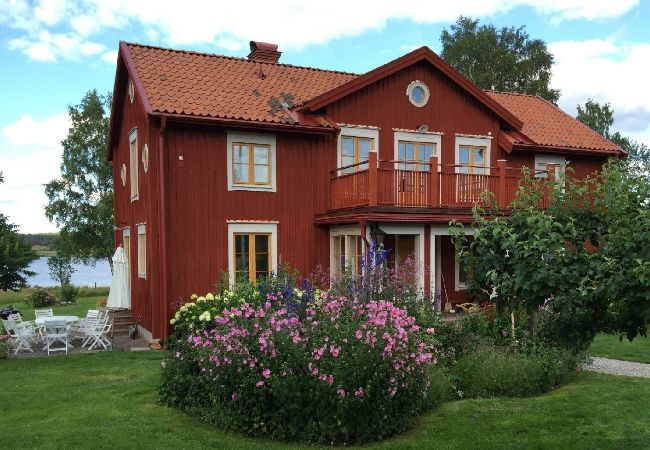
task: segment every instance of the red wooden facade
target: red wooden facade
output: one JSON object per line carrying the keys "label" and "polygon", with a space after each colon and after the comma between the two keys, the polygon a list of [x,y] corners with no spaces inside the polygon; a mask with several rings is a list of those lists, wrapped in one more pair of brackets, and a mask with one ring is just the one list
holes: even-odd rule
{"label": "red wooden facade", "polygon": [[[469,222],[470,208],[481,191],[494,192],[504,206],[513,197],[522,165],[534,169],[535,151],[501,144],[499,134],[521,126],[521,122],[436,58],[429,49],[421,49],[370,73],[366,82],[349,74],[322,73],[329,83],[340,83],[336,96],[328,85],[310,106],[310,92],[297,107],[286,102],[301,96],[286,85],[269,100],[269,120],[247,120],[245,114],[204,116],[186,113],[184,107],[171,105],[180,95],[172,94],[164,101],[165,89],[151,83],[166,83],[176,67],[156,67],[160,80],[141,74],[151,72],[143,55],[168,58],[171,51],[122,43],[116,76],[109,148],[114,170],[116,246],[122,243],[125,228],[130,230],[130,252],[132,313],[156,337],[167,337],[169,316],[178,302],[186,301],[192,293],[207,293],[229,267],[229,223],[264,223],[277,225],[277,254],[272,257],[307,273],[330,266],[331,235],[346,228],[367,238],[370,223],[377,223],[396,236],[415,236],[419,258],[424,264],[423,287],[440,291],[444,301],[464,301],[465,292],[457,288],[453,250],[449,237],[440,232],[452,218]],[[275,137],[275,191],[229,190],[228,132],[254,131]],[[406,171],[395,162],[395,132],[422,129],[423,124],[440,138],[440,146],[427,171]],[[340,172],[339,136],[346,123],[376,131],[378,137],[367,168],[349,174]],[[457,136],[479,136],[490,141],[488,162],[478,175],[458,174]],[[296,75],[282,77],[283,65],[260,61],[235,60],[237,64],[256,66],[245,88],[248,96],[266,95],[263,82],[284,83]],[[579,178],[599,169],[607,157],[618,152],[564,149],[563,153]],[[130,169],[129,132],[137,127],[139,198],[132,202],[129,184]],[[425,84],[431,94],[425,106],[415,107],[404,92],[414,79]],[[137,268],[137,224],[146,224],[146,277],[140,277]],[[207,96],[233,90],[218,83],[206,91]],[[142,148],[146,144],[148,151],[147,171],[142,162]],[[128,83],[132,82],[135,95],[131,102]],[[125,184],[121,180],[123,164],[127,173]],[[286,118],[275,121],[277,110]],[[279,71],[275,81],[266,75]],[[224,99],[222,109],[227,110],[230,104]],[[202,58],[224,58],[195,54]],[[548,153],[539,145],[536,152]],[[549,153],[563,152],[554,147]]]}

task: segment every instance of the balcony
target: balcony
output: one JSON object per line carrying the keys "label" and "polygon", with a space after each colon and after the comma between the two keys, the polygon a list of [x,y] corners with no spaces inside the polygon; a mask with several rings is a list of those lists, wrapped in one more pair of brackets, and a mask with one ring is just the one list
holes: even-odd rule
{"label": "balcony", "polygon": [[[523,178],[520,168],[507,168],[505,160],[499,160],[495,167],[439,164],[435,156],[425,165],[420,161],[378,161],[376,153],[370,152],[369,161],[336,169],[330,172],[330,197],[329,210],[337,210],[363,207],[388,206],[410,208],[471,208],[477,203],[484,202],[484,193],[493,193],[500,208],[507,208],[516,195],[519,185]],[[416,165],[424,166],[427,170],[405,170]],[[547,167],[550,177],[554,173],[552,167]]]}

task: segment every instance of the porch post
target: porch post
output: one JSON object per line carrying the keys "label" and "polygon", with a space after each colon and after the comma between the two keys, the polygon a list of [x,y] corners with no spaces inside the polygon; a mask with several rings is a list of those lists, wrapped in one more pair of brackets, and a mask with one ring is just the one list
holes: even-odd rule
{"label": "porch post", "polygon": [[378,174],[377,167],[378,163],[376,151],[369,151],[368,170],[368,202],[369,206],[377,206],[377,186]]}
{"label": "porch post", "polygon": [[437,255],[436,241],[437,236],[433,230],[432,226],[429,232],[430,238],[430,275],[429,273],[430,281],[430,293],[432,300],[436,303],[434,303],[437,308],[442,309],[441,300],[439,303],[436,297],[438,289],[437,282]]}
{"label": "porch post", "polygon": [[506,186],[507,174],[506,163],[507,161],[503,159],[499,159],[497,162],[499,173],[498,187],[497,196],[497,204],[500,209],[504,209],[508,206],[507,203]]}
{"label": "porch post", "polygon": [[435,155],[430,158],[430,168],[429,170],[430,174],[429,197],[429,207],[436,207],[440,205],[439,198],[439,190],[438,159]]}

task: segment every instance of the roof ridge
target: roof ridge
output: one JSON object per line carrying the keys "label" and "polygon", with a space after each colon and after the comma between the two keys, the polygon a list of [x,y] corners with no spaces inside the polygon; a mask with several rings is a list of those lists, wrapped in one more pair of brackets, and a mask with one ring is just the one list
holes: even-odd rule
{"label": "roof ridge", "polygon": [[263,61],[252,61],[244,57],[239,57],[206,52],[197,51],[164,47],[148,44],[140,44],[142,43],[123,41],[128,46],[134,46],[155,49],[179,53],[183,53],[211,57],[215,57],[232,60],[276,66],[280,66],[331,73],[357,76],[362,75],[357,73],[315,67],[305,66],[283,63],[275,63]]}
{"label": "roof ridge", "polygon": [[492,89],[485,89],[484,91],[487,93],[492,93],[510,95],[528,97],[539,98],[543,100],[545,100],[540,95],[536,94],[530,94],[511,91],[500,91]]}

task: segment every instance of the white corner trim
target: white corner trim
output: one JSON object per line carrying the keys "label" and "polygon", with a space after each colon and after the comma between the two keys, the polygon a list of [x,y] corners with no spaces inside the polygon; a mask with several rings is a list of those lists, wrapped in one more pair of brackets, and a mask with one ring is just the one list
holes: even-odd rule
{"label": "white corner trim", "polygon": [[266,233],[271,235],[271,270],[276,273],[278,266],[278,254],[277,223],[261,222],[250,221],[246,222],[228,222],[228,262],[229,282],[231,287],[234,287],[235,277],[234,242],[234,233]]}
{"label": "white corner trim", "polygon": [[[399,160],[399,141],[407,141],[411,142],[435,144],[435,152],[434,156],[438,157],[440,162],[441,143],[442,135],[439,133],[434,133],[411,131],[394,131],[394,159],[395,161]],[[398,167],[398,163],[393,164],[396,170]],[[440,173],[441,167],[439,163],[438,170]]]}
{"label": "white corner trim", "polygon": [[351,126],[341,126],[337,139],[337,167],[342,167],[342,136],[366,138],[374,140],[371,151],[378,152],[379,146],[379,128],[375,127],[357,126]]}
{"label": "white corner trim", "polygon": [[[276,138],[275,134],[256,133],[233,131],[227,131],[227,187],[228,191],[236,191],[240,190],[253,191],[276,192],[276,174],[277,170],[276,145]],[[234,142],[253,144],[268,145],[270,149],[271,179],[270,185],[265,186],[249,184],[250,185],[237,185],[233,184],[232,161],[232,148]]]}

